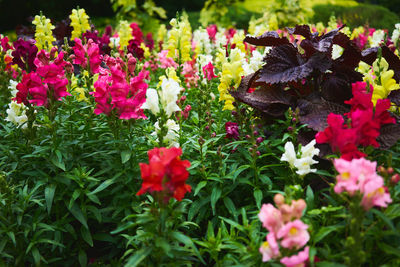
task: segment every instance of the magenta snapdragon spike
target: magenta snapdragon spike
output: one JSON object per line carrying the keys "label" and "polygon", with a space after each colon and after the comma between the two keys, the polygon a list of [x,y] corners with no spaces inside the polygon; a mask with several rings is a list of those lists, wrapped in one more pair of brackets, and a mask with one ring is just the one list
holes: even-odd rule
{"label": "magenta snapdragon spike", "polygon": [[86,68],[88,64],[88,59],[86,59],[89,58],[89,62],[90,70],[92,73],[97,73],[99,72],[99,68],[102,61],[102,57],[100,54],[100,50],[98,44],[97,44],[91,39],[89,39],[87,44],[83,45],[81,39],[77,38],[75,38],[75,46],[73,47],[74,55],[73,63],[76,64],[80,65],[82,68]]}
{"label": "magenta snapdragon spike", "polygon": [[[19,103],[23,103],[25,104],[30,103],[39,106],[47,106],[49,101],[49,97],[54,98],[50,100],[60,101],[64,97],[70,95],[67,91],[68,80],[65,76],[65,69],[66,63],[63,58],[65,53],[60,52],[56,59],[52,58],[55,52],[49,53],[42,49],[34,60],[36,71],[24,75],[21,81],[17,86],[18,91],[15,100]],[[50,90],[52,94],[48,94]]]}
{"label": "magenta snapdragon spike", "polygon": [[226,137],[224,138],[232,138],[236,140],[240,139],[239,138],[239,131],[238,124],[233,122],[226,122],[225,127],[226,133]]}
{"label": "magenta snapdragon spike", "polygon": [[[109,57],[104,58],[106,59],[108,69],[101,68],[99,77],[94,86],[96,90],[91,94],[95,97],[96,105],[94,113],[98,115],[102,113],[109,115],[114,108],[120,119],[145,119],[146,117],[143,111],[142,106],[146,100],[146,93],[148,86],[145,80],[149,79],[149,72],[144,70],[140,71],[137,76],[127,77],[123,67],[124,63],[122,60]],[[134,75],[133,71],[127,75]]]}

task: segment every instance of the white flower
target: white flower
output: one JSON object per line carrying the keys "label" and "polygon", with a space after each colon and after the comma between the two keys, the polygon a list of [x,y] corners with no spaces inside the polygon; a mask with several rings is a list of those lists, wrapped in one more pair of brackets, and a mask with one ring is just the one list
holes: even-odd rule
{"label": "white flower", "polygon": [[293,168],[296,160],[297,160],[297,156],[292,142],[287,142],[285,145],[285,151],[281,158],[281,161],[287,161],[289,164],[291,168]]}
{"label": "white flower", "polygon": [[170,117],[174,112],[179,111],[181,110],[177,104],[176,103],[178,99],[178,95],[182,89],[176,80],[164,78],[162,81],[161,86],[160,98],[162,106],[164,109],[168,117]]}
{"label": "white flower", "polygon": [[226,45],[227,41],[227,39],[224,32],[225,30],[226,29],[221,29],[216,33],[215,38],[215,44],[216,48],[220,48],[222,46]]}
{"label": "white flower", "polygon": [[206,54],[208,55],[212,53],[212,45],[210,41],[209,34],[208,36],[207,30],[201,28],[196,30],[193,33],[193,41],[201,54]]}
{"label": "white flower", "polygon": [[255,50],[252,53],[252,57],[250,58],[249,63],[245,63],[243,66],[243,68],[246,76],[258,70],[262,67],[264,63],[263,60],[264,57],[259,51]]}
{"label": "white flower", "polygon": [[392,37],[391,38],[394,44],[397,45],[400,35],[400,23],[396,23],[398,24],[395,24],[395,29],[392,34]]}
{"label": "white flower", "polygon": [[18,82],[11,79],[10,79],[8,88],[11,92],[12,97],[16,97],[16,95],[18,91],[16,87],[18,84]]}
{"label": "white flower", "polygon": [[148,109],[155,115],[157,115],[158,114],[160,110],[159,105],[159,100],[158,93],[156,89],[149,88],[146,92],[146,101],[142,106],[141,108],[144,109]]}
{"label": "white flower", "polygon": [[316,141],[314,138],[310,143],[305,146],[301,148],[301,156],[304,157],[312,157],[319,154],[320,150],[319,149],[314,147],[316,143]]}
{"label": "white flower", "polygon": [[[175,147],[179,147],[179,143],[177,142],[179,130],[180,129],[178,124],[173,120],[172,119],[168,119],[166,123],[166,126],[168,130],[166,135],[163,140],[166,143],[171,147],[173,146]],[[157,121],[154,126],[155,126],[155,132],[152,133],[153,136],[157,136],[157,133],[161,130],[159,126],[159,122]]]}
{"label": "white flower", "polygon": [[385,36],[385,32],[382,30],[377,30],[373,33],[372,37],[369,37],[369,42],[371,47],[378,47],[382,41],[383,41]]}
{"label": "white flower", "polygon": [[119,47],[119,43],[120,39],[119,37],[110,37],[110,47],[115,48]]}
{"label": "white flower", "polygon": [[313,156],[318,155],[320,150],[314,147],[316,143],[315,139],[305,146],[301,148],[300,158],[298,158],[293,145],[292,142],[287,142],[285,145],[285,151],[281,158],[281,161],[287,161],[292,169],[294,168],[297,169],[296,172],[299,176],[303,176],[311,172],[316,172],[316,169],[311,169],[311,165],[318,163],[319,161],[313,160]]}
{"label": "white flower", "polygon": [[15,101],[11,101],[13,102],[9,103],[9,108],[6,110],[8,117],[4,120],[9,121],[18,126],[22,125],[21,129],[25,129],[28,125],[26,123],[28,119],[26,115],[26,108],[24,104],[23,103],[19,104]]}

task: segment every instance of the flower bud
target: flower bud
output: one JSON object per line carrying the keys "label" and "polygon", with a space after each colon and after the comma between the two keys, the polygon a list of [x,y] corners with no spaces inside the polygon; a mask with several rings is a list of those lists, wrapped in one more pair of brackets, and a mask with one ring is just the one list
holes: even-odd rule
{"label": "flower bud", "polygon": [[264,141],[264,138],[263,137],[259,137],[256,139],[256,143],[259,144]]}
{"label": "flower bud", "polygon": [[236,112],[238,111],[232,110],[231,113],[233,116],[237,116],[238,113]]}
{"label": "flower bud", "polygon": [[214,131],[211,135],[212,139],[214,137],[216,137],[216,133]]}
{"label": "flower bud", "polygon": [[209,131],[210,127],[207,125],[206,127],[205,125],[205,130],[208,131]]}
{"label": "flower bud", "polygon": [[293,127],[291,126],[290,125],[287,129],[287,131],[292,132],[293,131]]}
{"label": "flower bud", "polygon": [[257,156],[261,156],[261,152],[257,150],[256,152]]}
{"label": "flower bud", "polygon": [[259,134],[260,133],[256,130],[254,130],[253,133],[254,136],[258,136]]}
{"label": "flower bud", "polygon": [[245,137],[246,139],[250,139],[251,137],[251,136],[247,134]]}
{"label": "flower bud", "polygon": [[276,194],[274,197],[274,201],[277,206],[281,206],[280,205],[284,204],[285,200],[284,196],[281,194]]}
{"label": "flower bud", "polygon": [[387,168],[387,173],[391,175],[392,173],[393,175],[394,169],[392,167],[388,167],[390,168]]}
{"label": "flower bud", "polygon": [[204,138],[202,137],[201,136],[198,140],[198,143],[201,145],[203,145],[205,142]]}

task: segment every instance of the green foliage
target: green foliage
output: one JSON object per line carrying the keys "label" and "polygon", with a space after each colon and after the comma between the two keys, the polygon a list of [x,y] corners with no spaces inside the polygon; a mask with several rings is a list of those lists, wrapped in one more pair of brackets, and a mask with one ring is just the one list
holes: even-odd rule
{"label": "green foliage", "polygon": [[398,23],[400,20],[399,16],[384,7],[375,5],[363,4],[355,6],[348,7],[348,6],[325,4],[320,4],[313,7],[314,13],[313,22],[316,23],[320,21],[326,24],[329,20],[329,17],[333,14],[339,19],[343,21],[346,25],[353,28],[362,25],[368,25],[371,27],[379,29],[387,29],[391,30],[394,28],[394,24]]}

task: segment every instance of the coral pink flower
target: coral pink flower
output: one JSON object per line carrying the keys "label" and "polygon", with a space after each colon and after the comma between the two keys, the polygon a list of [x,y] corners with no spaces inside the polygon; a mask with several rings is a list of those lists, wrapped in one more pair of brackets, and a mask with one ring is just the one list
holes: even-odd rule
{"label": "coral pink flower", "polygon": [[277,209],[271,204],[263,204],[259,213],[258,216],[264,227],[269,231],[275,233],[280,229],[283,224],[282,219],[281,212]]}
{"label": "coral pink flower", "polygon": [[290,249],[295,248],[297,249],[305,245],[308,241],[310,237],[308,232],[307,231],[308,225],[304,224],[303,222],[299,220],[294,220],[296,221],[289,222],[280,228],[280,229],[277,234],[277,236],[279,239],[283,238],[281,242],[281,246],[285,247]]}
{"label": "coral pink flower", "polygon": [[266,262],[272,259],[276,258],[280,256],[279,247],[274,234],[271,232],[267,235],[266,240],[267,241],[263,242],[263,243],[259,249],[259,251],[262,255],[263,256],[262,261],[265,262]]}
{"label": "coral pink flower", "polygon": [[309,248],[308,246],[302,251],[301,251],[296,255],[289,257],[284,257],[279,261],[287,267],[302,267],[306,266],[306,262],[308,261],[309,257]]}

